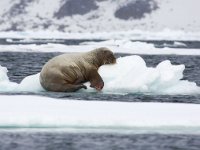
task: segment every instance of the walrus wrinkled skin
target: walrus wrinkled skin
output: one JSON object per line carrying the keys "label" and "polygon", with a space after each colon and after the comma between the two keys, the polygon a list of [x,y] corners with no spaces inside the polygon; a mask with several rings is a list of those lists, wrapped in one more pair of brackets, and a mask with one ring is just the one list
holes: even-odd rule
{"label": "walrus wrinkled skin", "polygon": [[89,81],[90,83],[90,87],[92,87],[99,91],[103,88],[104,84],[104,83],[101,77],[98,72],[98,68],[103,65],[106,64],[112,64],[116,63],[116,59],[113,53],[113,52],[106,48],[99,48],[89,52],[83,53],[62,54],[51,59],[44,65],[40,74],[40,82],[43,88],[49,91],[60,92],[73,92],[78,90],[82,88],[87,89],[87,87],[82,83]]}

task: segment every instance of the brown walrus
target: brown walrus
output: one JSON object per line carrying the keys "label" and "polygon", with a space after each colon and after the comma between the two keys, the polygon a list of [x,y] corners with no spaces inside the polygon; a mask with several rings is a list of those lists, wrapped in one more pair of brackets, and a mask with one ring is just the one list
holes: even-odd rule
{"label": "brown walrus", "polygon": [[87,89],[87,88],[83,83],[88,81],[91,82],[90,87],[96,88],[94,89],[99,90],[103,89],[104,83],[101,77],[98,72],[98,68],[103,65],[106,64],[112,64],[116,63],[116,59],[112,51],[111,51],[107,48],[102,47],[85,53],[81,53],[63,54],[55,57],[51,59],[44,65],[40,74],[40,82],[44,89],[49,90],[47,91],[64,92],[73,92],[78,90],[82,88]]}

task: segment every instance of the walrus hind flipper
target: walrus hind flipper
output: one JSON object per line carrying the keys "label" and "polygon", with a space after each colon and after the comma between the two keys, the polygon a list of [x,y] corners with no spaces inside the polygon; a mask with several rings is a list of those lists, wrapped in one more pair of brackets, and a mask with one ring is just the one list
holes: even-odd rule
{"label": "walrus hind flipper", "polygon": [[76,85],[69,84],[65,85],[64,89],[65,87],[65,92],[74,92],[82,88],[86,89],[88,88],[84,85],[82,84]]}
{"label": "walrus hind flipper", "polygon": [[87,87],[85,85],[81,84],[76,85],[72,84],[62,84],[64,85],[59,85],[59,87],[57,89],[58,92],[74,92],[82,88],[87,89]]}
{"label": "walrus hind flipper", "polygon": [[96,89],[97,90],[101,90],[103,88],[104,84],[104,83],[101,77],[97,71],[98,70],[94,69],[90,71],[89,80],[91,84],[90,87],[92,87]]}

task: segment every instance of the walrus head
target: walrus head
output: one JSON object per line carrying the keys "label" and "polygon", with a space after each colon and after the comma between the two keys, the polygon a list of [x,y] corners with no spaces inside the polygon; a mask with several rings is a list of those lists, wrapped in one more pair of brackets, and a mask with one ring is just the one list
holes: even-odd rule
{"label": "walrus head", "polygon": [[115,64],[116,63],[116,59],[112,51],[107,48],[103,47],[96,49],[97,53],[98,60],[99,58],[101,61],[101,65],[108,64]]}

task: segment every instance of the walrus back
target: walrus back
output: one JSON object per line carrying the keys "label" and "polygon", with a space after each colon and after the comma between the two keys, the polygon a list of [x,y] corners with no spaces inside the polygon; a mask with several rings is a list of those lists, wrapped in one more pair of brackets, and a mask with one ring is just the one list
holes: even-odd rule
{"label": "walrus back", "polygon": [[[98,49],[96,49],[89,52],[84,53],[68,54],[63,54],[55,57],[49,60],[43,67],[40,74],[40,82],[43,87],[47,90],[52,91],[67,91],[65,90],[66,88],[69,92],[71,89],[76,89],[84,87],[81,85],[83,82],[90,81],[92,86],[97,88],[98,89],[102,89],[103,87],[103,82],[100,76],[97,71],[98,71],[98,68],[106,62],[105,51],[108,49],[102,48]],[[108,53],[111,54],[113,53]],[[100,88],[97,87],[102,87]]]}
{"label": "walrus back", "polygon": [[40,82],[43,87],[47,90],[54,91],[52,90],[56,88],[52,86],[54,86],[57,84],[74,84],[78,78],[83,81],[87,79],[86,78],[84,75],[86,71],[84,68],[88,65],[87,63],[83,63],[84,61],[84,57],[81,56],[83,55],[77,54],[63,54],[58,56],[57,56],[49,60],[43,67],[40,74]]}

